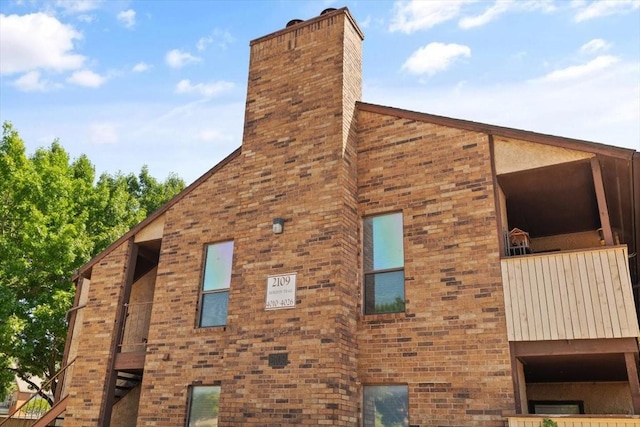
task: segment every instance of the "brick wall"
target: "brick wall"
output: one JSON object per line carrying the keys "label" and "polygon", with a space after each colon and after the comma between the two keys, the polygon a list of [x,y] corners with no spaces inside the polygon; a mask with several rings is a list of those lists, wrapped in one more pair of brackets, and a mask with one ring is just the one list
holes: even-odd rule
{"label": "brick wall", "polygon": [[[359,35],[344,12],[304,22],[300,26],[252,42],[245,130],[242,152],[167,212],[154,297],[154,304],[138,419],[140,425],[183,425],[186,414],[187,385],[198,383],[221,385],[220,425],[267,426],[284,424],[350,426],[356,422],[358,401],[355,349],[357,297],[357,214],[355,194],[355,128],[351,122],[360,92]],[[195,328],[205,244],[234,239],[234,261],[229,300],[227,327]],[[297,273],[296,309],[265,311],[266,284],[268,275]],[[268,366],[268,355],[287,352],[289,364],[279,370]],[[271,230],[272,218],[285,217],[284,233],[276,236]],[[350,57],[344,58],[343,39],[347,48]]]}
{"label": "brick wall", "polygon": [[[220,426],[248,426],[313,425],[352,426],[361,421],[362,384],[408,384],[409,393],[409,421],[412,426],[504,425],[501,416],[513,413],[513,393],[500,274],[498,240],[488,136],[355,109],[361,94],[361,34],[346,11],[336,11],[252,42],[243,144],[241,150],[166,211],[138,416],[138,426],[183,426],[186,416],[189,385],[220,385]],[[80,345],[71,402],[64,425],[96,425],[104,389],[117,302],[121,295],[128,245],[123,244],[94,266],[83,340]],[[362,216],[403,211],[407,312],[362,316]],[[198,306],[206,244],[234,240],[234,253],[227,322],[225,327],[197,328]],[[267,276],[286,273],[297,273],[296,308],[265,311]],[[288,365],[278,368],[269,367],[269,355],[287,353]],[[284,234],[274,235],[271,227],[273,218],[285,218]]]}
{"label": "brick wall", "polygon": [[93,267],[92,276],[86,307],[82,309],[82,335],[78,339],[78,349],[77,358],[73,368],[73,380],[69,386],[69,400],[65,416],[64,427],[83,427],[99,424],[101,406],[106,398],[107,367],[111,364],[110,350],[115,331],[114,327],[119,300],[125,279],[129,242],[126,242],[113,250],[101,261]]}
{"label": "brick wall", "polygon": [[500,273],[498,239],[488,138],[485,134],[475,133],[360,110],[358,117],[358,189],[359,214],[363,216],[402,210],[404,223],[405,285],[406,313],[370,315],[363,316],[358,326],[358,377],[362,384],[407,384],[409,389],[410,424],[423,426],[504,425],[501,416],[513,412],[513,390]]}

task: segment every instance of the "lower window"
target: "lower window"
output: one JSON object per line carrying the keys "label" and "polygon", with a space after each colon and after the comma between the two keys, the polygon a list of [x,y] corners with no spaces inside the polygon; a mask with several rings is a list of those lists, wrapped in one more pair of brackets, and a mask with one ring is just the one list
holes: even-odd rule
{"label": "lower window", "polygon": [[404,270],[370,274],[365,274],[365,314],[384,313],[401,312],[405,311],[404,278]]}
{"label": "lower window", "polygon": [[218,426],[218,419],[220,390],[220,386],[193,386],[191,389],[187,423],[187,427],[214,426]]}
{"label": "lower window", "polygon": [[375,386],[364,386],[363,393],[363,415],[364,427],[409,427],[408,408],[408,387],[405,385],[377,385]]}
{"label": "lower window", "polygon": [[583,401],[529,401],[529,412],[532,414],[584,414],[584,406]]}

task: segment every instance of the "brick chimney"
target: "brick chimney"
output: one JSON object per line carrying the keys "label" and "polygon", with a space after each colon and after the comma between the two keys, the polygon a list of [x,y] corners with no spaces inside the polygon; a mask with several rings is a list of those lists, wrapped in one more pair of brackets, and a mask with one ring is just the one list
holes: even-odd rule
{"label": "brick chimney", "polygon": [[[233,363],[234,385],[240,395],[228,394],[220,404],[230,412],[220,414],[221,424],[230,425],[237,421],[232,414],[253,413],[252,425],[321,424],[328,420],[328,408],[334,426],[350,427],[358,414],[357,362],[355,352],[360,299],[358,259],[359,223],[356,194],[357,176],[355,106],[361,95],[361,32],[346,8],[329,11],[306,21],[293,21],[286,28],[251,42],[250,62],[244,133],[239,169],[233,178],[239,183],[234,206],[237,212],[234,241],[247,252],[237,254],[242,260],[242,279],[233,291],[244,297],[237,307],[230,307],[227,334],[230,344],[225,351],[224,363]],[[264,288],[268,275],[284,275],[296,273],[296,305],[294,310],[265,310]],[[290,403],[284,416],[278,406],[257,408],[243,400],[243,395],[259,396],[269,392]],[[245,323],[251,317],[251,333],[261,337],[261,343],[242,349],[237,347],[246,339]],[[269,356],[291,361],[281,368],[262,367]],[[276,218],[284,221],[283,232],[274,234],[270,226]],[[324,392],[325,398],[309,402],[312,387],[315,394]],[[313,369],[305,360],[315,360]]]}
{"label": "brick chimney", "polygon": [[243,150],[258,150],[281,139],[293,140],[306,144],[339,137],[344,151],[355,110],[355,102],[361,99],[361,45],[363,34],[346,8],[325,10],[321,15],[305,21],[291,20],[286,28],[251,42],[250,62],[243,143]]}

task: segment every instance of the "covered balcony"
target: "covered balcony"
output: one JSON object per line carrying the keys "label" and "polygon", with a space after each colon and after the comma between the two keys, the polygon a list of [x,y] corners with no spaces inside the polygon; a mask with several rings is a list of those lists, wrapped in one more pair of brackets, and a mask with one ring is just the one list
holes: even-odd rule
{"label": "covered balcony", "polygon": [[499,211],[503,234],[501,268],[508,338],[510,344],[518,413],[528,416],[508,417],[508,426],[541,426],[545,418],[552,419],[559,426],[595,426],[640,425],[640,381],[638,375],[638,287],[637,238],[633,178],[630,161],[590,153],[530,146],[530,152],[538,156],[536,162],[524,164],[512,149],[510,141],[497,141],[496,150],[501,160],[496,167],[499,198]]}

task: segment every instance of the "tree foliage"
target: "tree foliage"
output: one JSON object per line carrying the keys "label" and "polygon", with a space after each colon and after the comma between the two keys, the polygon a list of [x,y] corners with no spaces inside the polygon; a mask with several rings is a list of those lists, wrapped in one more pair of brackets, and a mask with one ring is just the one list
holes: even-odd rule
{"label": "tree foliage", "polygon": [[[4,123],[0,151],[0,398],[4,397],[15,375],[27,381],[35,375],[46,380],[52,378],[59,368],[63,352],[67,325],[65,316],[73,301],[74,291],[70,278],[75,270],[183,189],[184,181],[172,174],[163,183],[150,176],[147,166],[143,167],[139,175],[117,173],[113,175],[105,173],[95,180],[95,168],[85,154],[72,161],[57,139],[49,147],[38,149],[32,156],[27,156],[24,143],[10,123]],[[55,380],[51,385],[54,393],[56,384]]]}

